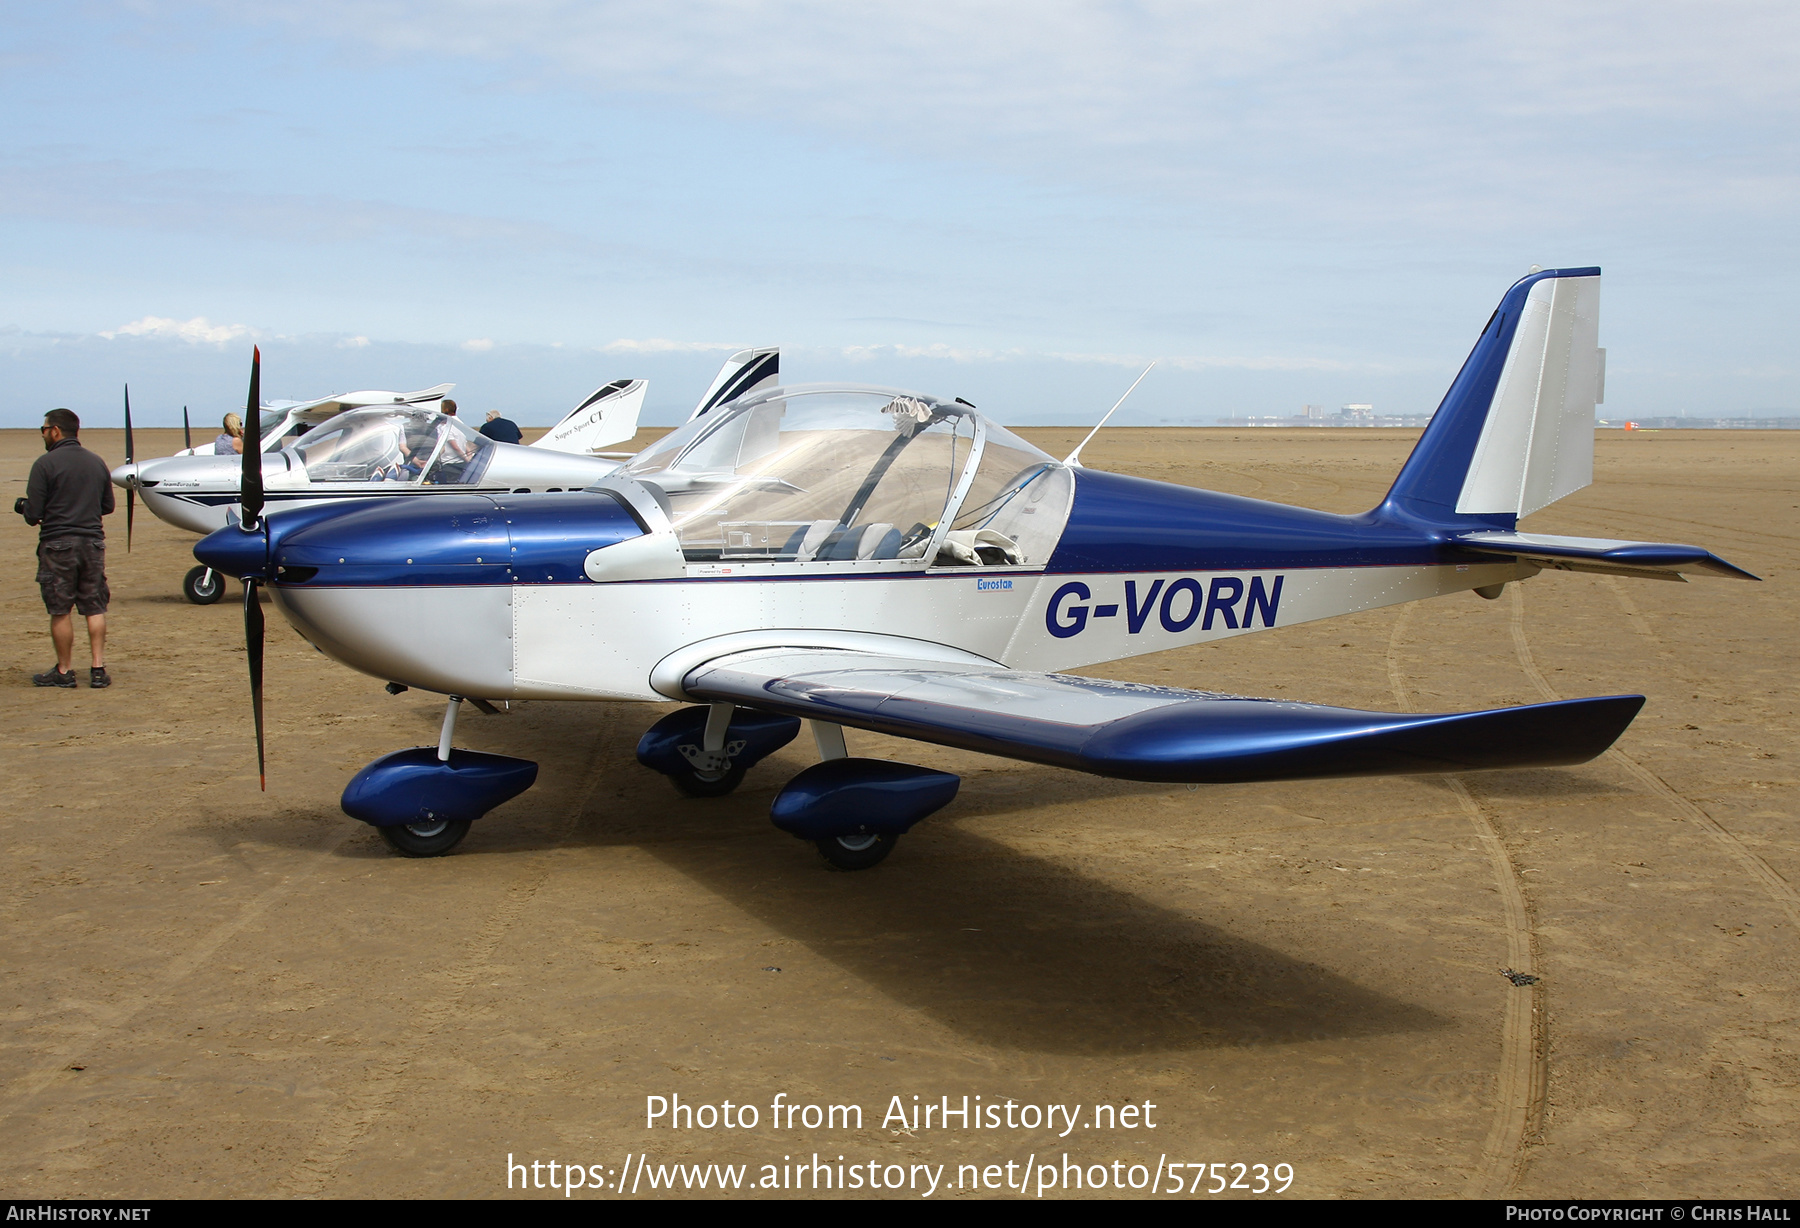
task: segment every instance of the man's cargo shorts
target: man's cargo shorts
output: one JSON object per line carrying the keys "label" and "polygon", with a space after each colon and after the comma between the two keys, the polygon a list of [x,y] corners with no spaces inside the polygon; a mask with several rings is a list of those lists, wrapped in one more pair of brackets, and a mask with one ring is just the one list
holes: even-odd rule
{"label": "man's cargo shorts", "polygon": [[37,576],[46,608],[52,617],[68,614],[72,606],[84,616],[107,613],[110,594],[104,571],[104,539],[88,537],[62,537],[39,543],[39,566]]}

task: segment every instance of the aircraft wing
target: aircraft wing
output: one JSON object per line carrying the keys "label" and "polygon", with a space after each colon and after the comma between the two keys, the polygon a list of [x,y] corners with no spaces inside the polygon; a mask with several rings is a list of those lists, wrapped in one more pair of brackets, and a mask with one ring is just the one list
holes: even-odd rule
{"label": "aircraft wing", "polygon": [[631,439],[637,433],[639,417],[647,388],[647,380],[616,380],[596,390],[529,446],[579,455],[590,454],[608,445]]}
{"label": "aircraft wing", "polygon": [[1513,556],[1546,569],[1607,573],[1682,581],[1682,571],[1749,580],[1761,579],[1694,545],[1556,536],[1513,532],[1489,531],[1460,534],[1451,539],[1461,548],[1479,553]]}
{"label": "aircraft wing", "polygon": [[1395,714],[1051,674],[816,648],[778,648],[729,654],[688,671],[681,688],[691,696],[1112,777],[1148,781],[1223,783],[1569,765],[1594,759],[1617,739],[1645,702],[1642,696],[1613,696],[1453,714]]}
{"label": "aircraft wing", "polygon": [[321,422],[349,410],[393,404],[419,404],[440,400],[456,387],[454,383],[445,383],[412,392],[398,392],[379,390],[366,390],[327,396],[310,402],[265,404],[264,409],[291,409],[307,421]]}

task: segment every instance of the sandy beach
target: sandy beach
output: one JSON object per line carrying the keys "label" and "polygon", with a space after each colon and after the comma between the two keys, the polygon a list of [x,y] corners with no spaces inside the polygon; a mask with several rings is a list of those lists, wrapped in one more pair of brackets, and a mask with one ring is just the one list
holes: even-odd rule
{"label": "sandy beach", "polygon": [[[2,777],[0,1179],[10,1198],[499,1197],[521,1194],[512,1162],[581,1166],[584,1198],[650,1197],[662,1165],[747,1165],[742,1195],[793,1196],[792,1161],[908,1177],[889,1197],[921,1197],[914,1168],[944,1166],[931,1199],[1036,1195],[986,1183],[988,1165],[1038,1184],[1042,1165],[1144,1167],[1168,1197],[1291,1165],[1290,1195],[1310,1197],[1794,1197],[1800,1190],[1800,856],[1795,701],[1800,432],[1602,432],[1593,486],[1526,521],[1537,532],[1698,543],[1765,579],[1678,584],[1547,572],[1491,601],[1460,595],[1095,667],[1091,675],[1386,710],[1450,711],[1586,695],[1644,693],[1649,704],[1615,750],[1585,766],[1554,770],[1197,788],[1118,782],[851,731],[851,750],[961,773],[961,795],[872,872],[837,875],[767,820],[773,793],[814,757],[804,738],[759,766],[730,798],[688,800],[633,759],[638,735],[671,706],[529,702],[500,717],[464,716],[458,743],[539,761],[536,787],[483,820],[451,857],[403,860],[337,806],[346,780],[379,753],[436,740],[441,698],[385,690],[314,651],[271,611],[267,665],[269,792],[258,792],[236,584],[217,606],[193,607],[178,592],[194,539],[140,510],[128,553],[123,502],[109,524],[111,690],[37,691],[28,677],[53,660],[27,526],[6,516],[0,719],[11,729]],[[1105,429],[1083,454],[1089,466],[1345,513],[1375,505],[1416,437],[1401,430]],[[653,1096],[758,1108],[756,1126],[645,1127]],[[965,1098],[1040,1109],[1038,1128],[892,1118]],[[40,447],[35,431],[0,431],[8,507]],[[834,1125],[780,1121],[776,1103],[844,1108]],[[180,431],[139,430],[139,456],[168,455]],[[1021,432],[1061,456],[1083,432],[1048,428]],[[90,430],[83,442],[118,464],[122,432]],[[770,1164],[789,1185],[753,1191]],[[1055,1197],[1134,1194],[1056,1187]]]}

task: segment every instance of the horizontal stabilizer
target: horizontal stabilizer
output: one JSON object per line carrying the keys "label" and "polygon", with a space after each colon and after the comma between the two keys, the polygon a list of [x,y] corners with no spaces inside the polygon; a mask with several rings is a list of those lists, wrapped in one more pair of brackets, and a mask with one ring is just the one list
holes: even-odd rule
{"label": "horizontal stabilizer", "polygon": [[1102,680],[819,649],[769,649],[730,655],[691,670],[681,684],[689,695],[1100,775],[1146,781],[1223,783],[1553,766],[1583,763],[1607,750],[1645,702],[1640,695],[1584,699],[1469,713],[1391,714]]}
{"label": "horizontal stabilizer", "polygon": [[1479,553],[1512,556],[1546,569],[1594,572],[1679,580],[1683,572],[1757,581],[1758,577],[1723,560],[1701,548],[1693,545],[1571,537],[1509,532],[1478,532],[1458,535],[1452,539],[1461,548]]}

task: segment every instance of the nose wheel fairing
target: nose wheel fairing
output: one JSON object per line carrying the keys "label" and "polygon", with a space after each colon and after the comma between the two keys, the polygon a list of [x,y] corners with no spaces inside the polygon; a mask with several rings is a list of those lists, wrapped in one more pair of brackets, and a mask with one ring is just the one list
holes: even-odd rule
{"label": "nose wheel fairing", "polygon": [[341,804],[346,814],[377,827],[431,827],[439,823],[465,823],[477,819],[531,787],[539,774],[536,762],[483,752],[450,749],[447,760],[439,758],[438,747],[413,747],[383,756],[358,771],[344,791]]}

